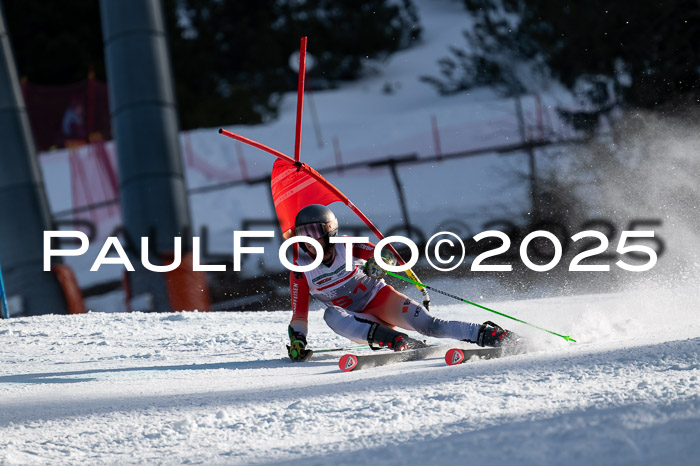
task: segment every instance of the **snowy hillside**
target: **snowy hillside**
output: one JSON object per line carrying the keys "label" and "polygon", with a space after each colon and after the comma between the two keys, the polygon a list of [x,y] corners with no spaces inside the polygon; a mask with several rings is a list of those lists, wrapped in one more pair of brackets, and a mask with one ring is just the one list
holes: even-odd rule
{"label": "snowy hillside", "polygon": [[[518,324],[507,326],[532,338],[538,351],[529,354],[448,367],[438,358],[346,373],[338,371],[337,356],[321,355],[307,363],[292,364],[285,356],[286,313],[93,314],[12,319],[0,322],[0,345],[4,349],[0,377],[0,464],[176,464],[289,464],[297,460],[307,464],[571,464],[694,464],[700,454],[700,322],[697,318],[698,287],[654,289],[626,293],[491,304],[494,308],[575,336],[578,344],[567,344]],[[317,348],[347,344],[325,327],[320,312],[311,312],[310,343]],[[481,321],[494,316],[457,305],[438,307],[437,316]]]}
{"label": "snowy hillside", "polygon": [[[415,1],[424,33],[421,42],[408,49],[395,53],[386,62],[374,63],[375,73],[336,89],[316,92],[308,89],[304,108],[301,153],[304,161],[319,169],[360,162],[414,154],[421,158],[444,154],[521,143],[513,99],[503,99],[487,88],[447,98],[439,96],[435,89],[419,80],[422,75],[439,75],[438,59],[446,55],[450,45],[465,46],[462,33],[470,18],[459,1]],[[516,172],[527,172],[527,158],[523,152],[507,155],[491,153],[480,156],[429,164],[400,166],[397,171],[405,188],[411,222],[428,236],[455,219],[463,221],[475,235],[486,221],[506,217],[517,221],[526,217],[530,208],[527,181],[517,177]],[[235,181],[269,175],[274,161],[272,156],[219,135],[218,128],[204,128],[180,135],[188,189],[196,189],[227,181]],[[210,230],[211,252],[231,257],[231,230],[242,229],[244,220],[276,221],[269,197],[269,186],[240,184],[226,189],[190,195],[190,208],[196,233],[205,226]],[[329,175],[329,179],[385,231],[403,224],[397,194],[388,168],[369,169],[363,168]],[[278,118],[262,126],[222,125],[227,129],[293,156],[296,101],[296,91],[284,95]],[[40,158],[53,213],[73,208],[68,151],[56,151]],[[87,273],[100,248],[98,243],[82,258],[68,258],[67,262],[75,269],[81,286],[120,279],[122,267],[108,266],[96,273]],[[558,132],[563,130],[552,108],[562,97],[554,93],[541,96],[549,125]],[[534,96],[523,98],[526,122],[531,127],[536,125]],[[110,217],[98,231],[102,241],[120,222]],[[341,208],[338,213],[343,223],[361,224],[347,209]],[[268,269],[283,270],[273,253],[266,260]],[[248,268],[240,273],[247,277],[260,270]],[[314,125],[312,104],[318,118],[318,125]],[[314,38],[309,36],[309,46],[312,51]],[[87,148],[78,153],[86,159]],[[107,150],[114,151],[113,143],[108,143]],[[393,92],[386,93],[387,83]]]}

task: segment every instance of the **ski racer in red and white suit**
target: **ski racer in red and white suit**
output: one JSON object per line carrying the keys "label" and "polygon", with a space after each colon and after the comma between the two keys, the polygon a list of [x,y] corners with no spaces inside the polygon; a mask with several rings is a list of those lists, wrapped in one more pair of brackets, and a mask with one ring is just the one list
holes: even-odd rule
{"label": "ski racer in red and white suit", "polygon": [[[476,343],[482,346],[499,346],[508,342],[513,334],[491,323],[479,324],[457,321],[447,321],[435,317],[419,304],[384,282],[382,270],[376,265],[373,257],[374,247],[372,243],[352,244],[352,270],[346,271],[346,245],[342,243],[329,243],[327,236],[317,238],[324,251],[324,261],[316,268],[307,272],[290,272],[290,286],[293,315],[289,327],[290,342],[289,355],[292,360],[304,360],[306,356],[306,338],[308,331],[309,296],[314,296],[326,306],[324,320],[333,331],[357,343],[366,343],[374,347],[387,347],[397,351],[417,346],[421,343],[394,329],[396,327],[417,332],[430,337],[449,338]],[[303,249],[299,254],[298,265],[307,265],[312,263],[315,256]]]}

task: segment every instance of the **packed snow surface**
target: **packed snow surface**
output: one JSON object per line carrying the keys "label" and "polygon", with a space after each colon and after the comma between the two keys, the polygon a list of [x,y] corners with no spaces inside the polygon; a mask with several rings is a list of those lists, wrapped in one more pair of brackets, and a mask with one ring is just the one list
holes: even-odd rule
{"label": "packed snow surface", "polygon": [[[86,315],[21,318],[0,321],[0,345],[4,351],[0,368],[0,464],[191,463],[216,464],[286,463],[299,459],[304,464],[478,464],[490,461],[506,464],[695,464],[700,454],[700,324],[697,314],[698,291],[694,286],[670,289],[647,289],[624,293],[488,303],[496,309],[577,339],[574,344],[466,305],[438,305],[433,312],[440,317],[480,321],[492,319],[530,338],[535,350],[527,354],[448,367],[439,358],[344,373],[337,368],[339,353],[322,354],[306,363],[288,362],[284,346],[289,312],[133,314],[90,313]],[[349,344],[325,327],[320,309],[310,312],[310,346],[318,348]]]}
{"label": "packed snow surface", "polygon": [[[483,303],[495,309],[576,339],[576,344],[475,308],[436,301],[434,312],[440,318],[496,322],[529,338],[534,350],[528,354],[449,367],[439,358],[345,373],[338,370],[339,353],[318,354],[309,363],[290,363],[284,349],[289,312],[134,314],[97,312],[76,316],[48,316],[0,320],[0,464],[273,464],[534,464],[697,464],[700,453],[700,328],[697,280],[671,289],[655,286],[613,294]],[[457,1],[417,1],[424,32],[423,42],[377,65],[379,73],[338,89],[308,93],[304,116],[303,160],[319,169],[335,165],[334,139],[346,164],[408,153],[427,158],[438,153],[430,121],[436,121],[443,153],[508,144],[520,141],[513,103],[485,88],[444,99],[417,77],[439,74],[438,58],[445,56],[449,45],[461,46],[467,14]],[[528,186],[507,175],[526,166],[525,156],[505,157],[495,154],[399,169],[413,220],[429,234],[456,218],[477,234],[493,217],[522,218],[528,214]],[[274,221],[267,185],[241,186],[189,196],[195,230],[210,227],[212,251],[231,257],[231,230],[241,229],[243,219]],[[250,178],[269,174],[273,158],[225,139],[211,127],[188,133],[195,155],[207,162],[208,173],[187,170],[187,188],[196,189],[222,180],[206,176],[218,170],[238,181],[238,157],[246,163]],[[402,222],[388,169],[357,169],[328,177],[385,231]],[[221,125],[292,155],[296,93],[286,95],[276,121],[254,127]],[[68,151],[59,151],[41,159],[53,214],[73,207]],[[101,244],[95,244],[90,256],[69,260],[83,286],[121,278],[123,268],[114,267],[87,274]],[[310,347],[327,348],[349,344],[326,327],[319,308],[310,313]],[[121,292],[88,301],[95,311],[122,311]],[[482,283],[444,280],[439,287],[478,301],[471,291]],[[527,126],[533,127],[534,99],[523,99]],[[545,110],[561,102],[552,90],[542,97]],[[697,241],[668,242],[675,255]],[[312,99],[319,116],[321,133],[316,133],[310,113]],[[338,210],[343,227],[358,221]],[[112,217],[100,227],[109,232],[120,220]],[[554,112],[551,127],[559,130]],[[249,265],[248,274],[260,273]]]}

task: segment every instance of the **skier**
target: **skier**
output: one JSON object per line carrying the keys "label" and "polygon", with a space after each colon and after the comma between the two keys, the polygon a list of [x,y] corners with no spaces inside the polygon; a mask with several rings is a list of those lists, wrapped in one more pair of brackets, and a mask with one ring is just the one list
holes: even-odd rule
{"label": "skier", "polygon": [[[291,301],[293,313],[288,329],[290,341],[288,348],[289,357],[294,361],[304,361],[312,354],[306,350],[308,329],[308,315],[309,295],[314,296],[326,305],[324,320],[333,331],[358,343],[366,343],[375,349],[385,347],[397,351],[421,347],[424,343],[394,329],[396,327],[414,331],[430,337],[449,338],[475,343],[480,346],[503,346],[516,344],[519,337],[489,321],[482,324],[443,320],[433,316],[415,301],[398,292],[384,281],[385,272],[376,262],[373,256],[374,247],[372,243],[352,244],[352,271],[346,271],[346,245],[342,243],[330,243],[329,238],[337,236],[338,221],[334,213],[326,206],[315,204],[300,209],[295,219],[295,235],[307,236],[317,240],[323,248],[323,261],[316,269],[306,272],[290,272]],[[315,258],[315,249],[302,242],[298,262],[301,266],[311,264]],[[394,265],[397,261],[389,250],[383,249],[382,257],[386,263]]]}

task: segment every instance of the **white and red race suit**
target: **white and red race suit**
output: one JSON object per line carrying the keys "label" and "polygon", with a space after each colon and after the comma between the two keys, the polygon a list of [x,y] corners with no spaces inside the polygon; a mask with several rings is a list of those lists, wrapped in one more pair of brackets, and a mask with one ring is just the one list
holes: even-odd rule
{"label": "white and red race suit", "polygon": [[[328,264],[321,263],[317,268],[307,272],[290,272],[290,289],[293,315],[290,324],[293,330],[306,336],[308,332],[309,295],[314,296],[326,306],[324,320],[336,333],[359,343],[366,343],[369,330],[372,323],[377,322],[388,327],[398,327],[419,332],[424,335],[441,338],[450,338],[475,342],[481,325],[458,321],[447,321],[436,318],[415,301],[396,291],[382,279],[374,279],[365,274],[363,267],[367,260],[372,257],[375,245],[371,243],[352,244],[352,270],[346,271],[346,245],[342,243],[333,243],[335,254]],[[304,251],[300,251],[298,265],[304,266],[312,263],[314,259]]]}

